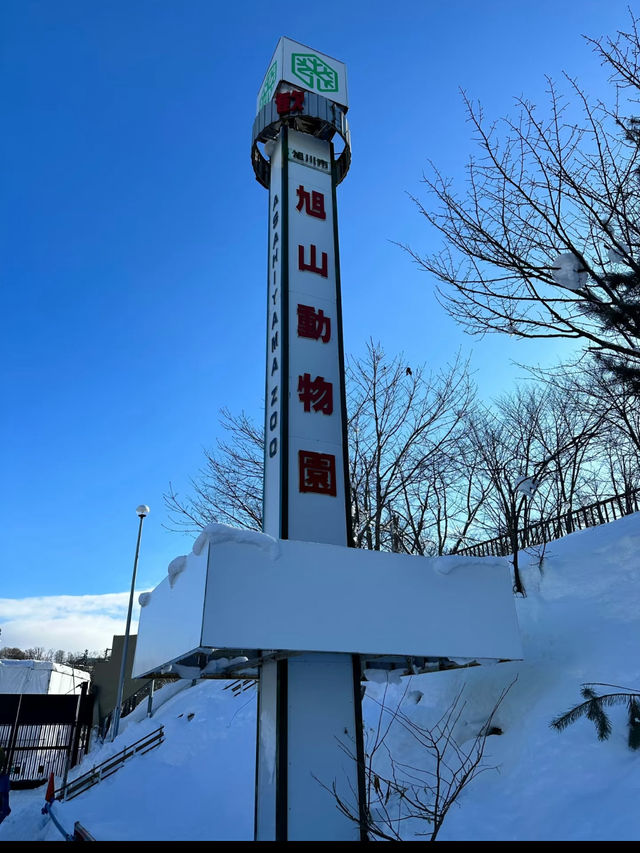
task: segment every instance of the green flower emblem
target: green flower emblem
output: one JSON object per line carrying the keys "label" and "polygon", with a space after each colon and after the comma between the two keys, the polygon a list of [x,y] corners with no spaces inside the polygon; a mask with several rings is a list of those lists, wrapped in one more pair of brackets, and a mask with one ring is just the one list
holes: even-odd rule
{"label": "green flower emblem", "polygon": [[292,58],[292,73],[305,83],[307,87],[322,92],[338,92],[338,73],[315,54],[309,54],[293,53]]}
{"label": "green flower emblem", "polygon": [[259,99],[258,109],[260,109],[271,100],[276,85],[277,75],[277,59],[267,73]]}

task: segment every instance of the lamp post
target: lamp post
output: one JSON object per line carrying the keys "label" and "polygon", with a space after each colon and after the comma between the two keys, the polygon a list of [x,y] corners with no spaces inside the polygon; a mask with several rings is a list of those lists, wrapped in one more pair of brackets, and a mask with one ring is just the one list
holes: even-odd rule
{"label": "lamp post", "polygon": [[143,521],[150,511],[149,507],[145,505],[141,505],[137,507],[136,512],[139,518],[139,525],[133,570],[127,617],[122,656],[117,697],[114,712],[111,741],[115,740],[118,733],[121,714],[122,700],[126,665],[128,649],[131,618],[132,614],[133,600],[136,576]]}

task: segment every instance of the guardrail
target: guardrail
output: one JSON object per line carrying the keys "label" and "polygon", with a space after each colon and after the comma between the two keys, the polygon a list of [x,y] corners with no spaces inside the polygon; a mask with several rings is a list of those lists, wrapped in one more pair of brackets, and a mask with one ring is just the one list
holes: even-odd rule
{"label": "guardrail", "polygon": [[[607,523],[640,510],[640,489],[636,489],[585,506],[557,516],[530,524],[518,532],[518,549],[536,546],[557,539],[581,529]],[[455,554],[463,556],[506,556],[512,553],[511,538],[506,534],[459,549]]]}
{"label": "guardrail", "polygon": [[120,769],[128,759],[139,753],[143,754],[157,747],[164,742],[164,727],[160,725],[158,729],[115,754],[111,756],[99,765],[95,765],[91,770],[60,787],[55,793],[55,799],[64,800],[70,800],[112,775]]}
{"label": "guardrail", "polygon": [[234,696],[237,696],[249,689],[256,686],[256,679],[239,679],[224,686],[224,690],[230,689]]}

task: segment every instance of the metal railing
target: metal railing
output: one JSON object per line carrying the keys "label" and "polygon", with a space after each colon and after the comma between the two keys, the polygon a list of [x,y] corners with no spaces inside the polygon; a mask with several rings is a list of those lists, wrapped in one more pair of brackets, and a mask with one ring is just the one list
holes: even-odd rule
{"label": "metal railing", "polygon": [[[518,549],[536,546],[562,537],[579,530],[610,522],[640,510],[640,488],[605,499],[548,519],[541,520],[525,526],[517,532]],[[497,537],[459,549],[455,554],[463,556],[506,556],[512,553],[512,537],[508,534],[503,534]]]}
{"label": "metal railing", "polygon": [[232,695],[237,696],[251,688],[255,687],[257,683],[255,679],[238,679],[224,686],[223,690],[231,689]]}
{"label": "metal railing", "polygon": [[117,753],[111,756],[100,764],[95,766],[88,772],[64,784],[55,791],[55,799],[64,800],[70,800],[112,775],[120,769],[128,759],[139,753],[143,754],[157,747],[164,742],[164,727],[160,726],[159,728]]}

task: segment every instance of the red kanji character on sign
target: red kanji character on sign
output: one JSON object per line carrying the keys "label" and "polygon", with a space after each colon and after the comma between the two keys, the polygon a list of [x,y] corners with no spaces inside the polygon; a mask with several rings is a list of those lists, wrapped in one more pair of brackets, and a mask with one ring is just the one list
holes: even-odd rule
{"label": "red kanji character on sign", "polygon": [[310,373],[305,373],[299,377],[298,388],[299,399],[303,403],[305,412],[310,412],[312,404],[314,411],[320,411],[326,415],[331,415],[333,411],[332,383],[325,381],[323,377],[317,376],[312,382]]}
{"label": "red kanji character on sign", "polygon": [[292,90],[290,94],[291,98],[291,105],[290,110],[291,112],[298,111],[303,111],[304,105],[304,96],[305,94],[303,90]]}
{"label": "red kanji character on sign", "polygon": [[300,450],[299,455],[299,492],[311,492],[336,496],[336,468],[334,455]]}
{"label": "red kanji character on sign", "polygon": [[324,206],[324,194],[316,191],[307,192],[301,184],[296,191],[299,199],[296,209],[300,211],[304,205],[306,214],[323,220],[327,218]]}
{"label": "red kanji character on sign", "polygon": [[329,342],[331,335],[331,321],[329,317],[325,316],[322,309],[316,311],[314,307],[300,304],[298,304],[297,309],[298,322],[297,325],[297,333],[299,337],[304,337],[316,340],[320,339],[325,343]]}
{"label": "red kanji character on sign", "polygon": [[277,110],[280,115],[284,114],[289,113],[290,109],[290,105],[291,101],[289,92],[285,92],[281,93],[277,93],[275,97],[276,105]]}
{"label": "red kanji character on sign", "polygon": [[316,246],[312,244],[310,247],[310,260],[308,264],[305,261],[305,253],[303,245],[298,245],[298,254],[299,270],[304,271],[306,270],[317,273],[326,278],[328,275],[328,257],[326,252],[322,252],[322,261],[321,266],[318,266],[316,259],[317,250]]}
{"label": "red kanji character on sign", "polygon": [[302,112],[304,107],[304,91],[300,90],[292,90],[294,91],[277,93],[275,97],[277,110],[279,115],[288,114],[294,112]]}

